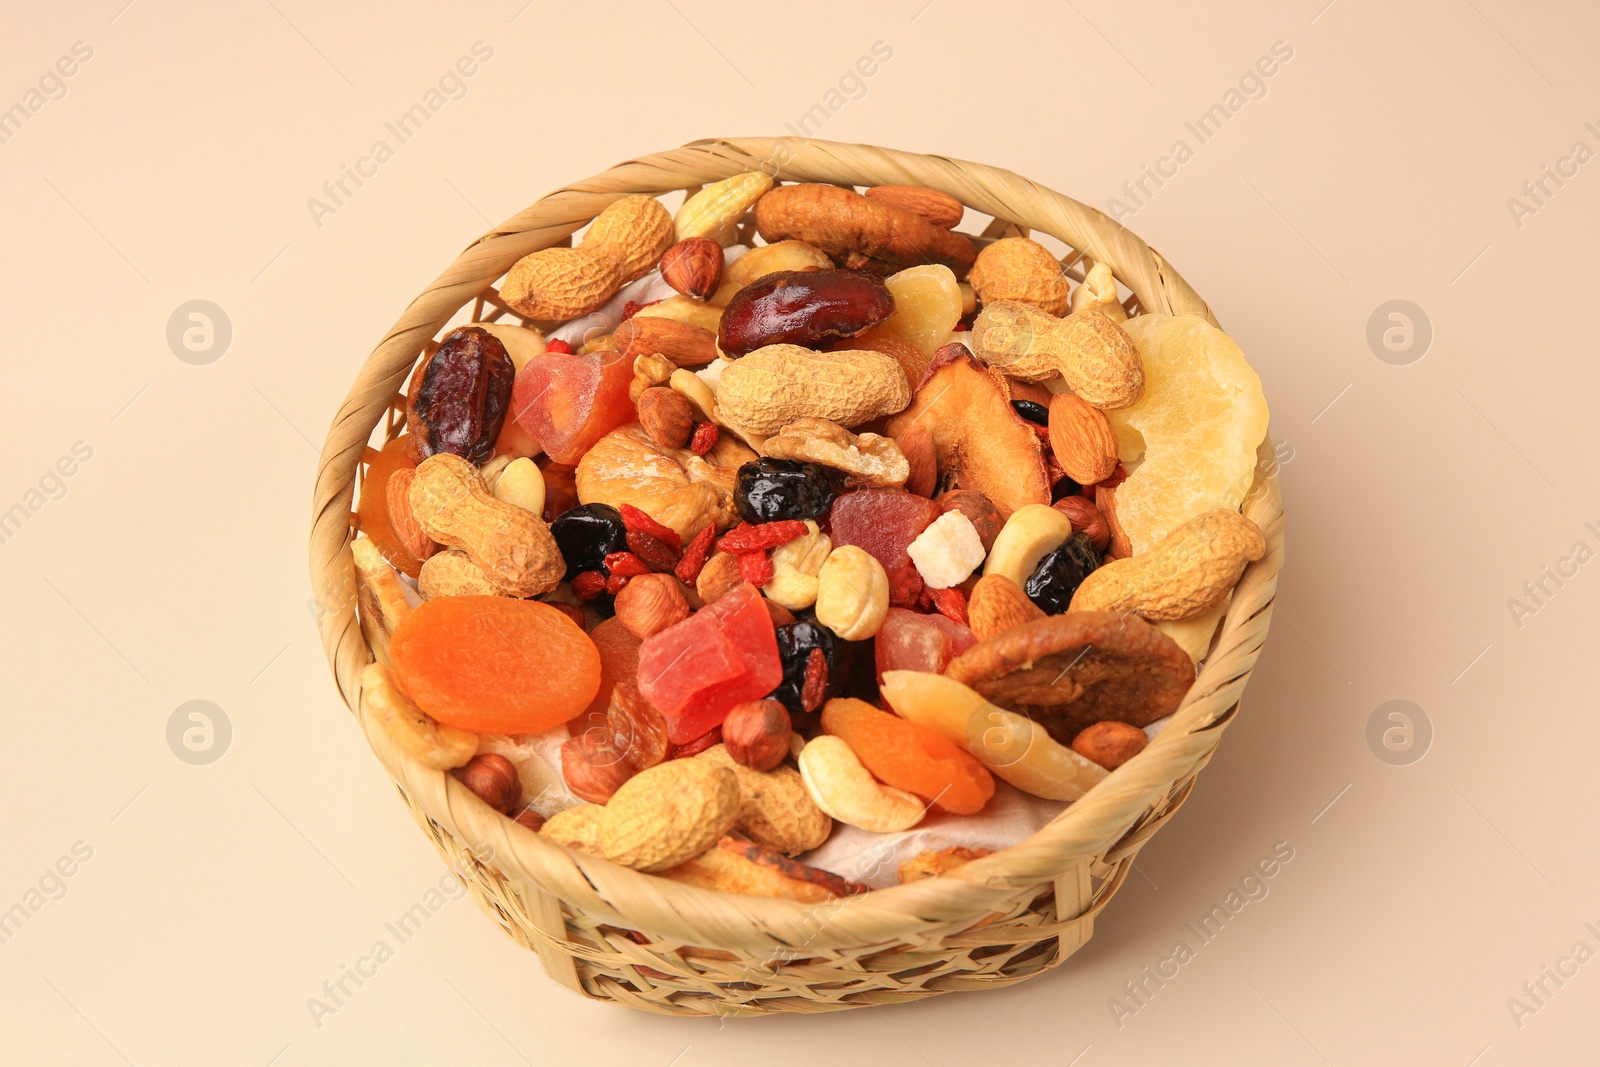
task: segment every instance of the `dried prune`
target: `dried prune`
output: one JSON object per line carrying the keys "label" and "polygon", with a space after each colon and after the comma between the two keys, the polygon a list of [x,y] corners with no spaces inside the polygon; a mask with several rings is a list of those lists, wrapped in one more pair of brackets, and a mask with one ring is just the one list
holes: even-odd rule
{"label": "dried prune", "polygon": [[819,464],[798,461],[763,458],[740,466],[737,474],[735,501],[740,517],[747,523],[756,524],[787,519],[818,519],[827,514],[839,492],[830,469]]}
{"label": "dried prune", "polygon": [[501,341],[480,327],[465,327],[449,334],[437,350],[418,365],[409,383],[406,407],[407,427],[412,440],[411,453],[416,462],[440,452],[454,453],[474,463],[481,463],[490,457],[509,408],[516,369]]}
{"label": "dried prune", "polygon": [[779,653],[783,668],[783,681],[769,696],[780,702],[794,715],[810,709],[804,707],[807,670],[813,650],[820,650],[829,669],[823,700],[838,695],[844,680],[838,668],[843,644],[832,632],[807,614],[792,623],[776,628]]}
{"label": "dried prune", "polygon": [[892,315],[895,300],[882,279],[856,271],[834,269],[810,271],[779,271],[763,277],[739,290],[729,301],[720,322],[718,344],[725,353],[736,358],[770,344],[787,343],[813,348],[835,339],[855,336]]}
{"label": "dried prune", "polygon": [[602,570],[607,555],[627,551],[627,530],[619,511],[607,504],[591,503],[569,509],[556,518],[549,527],[567,565],[566,581],[580,572]]}
{"label": "dried prune", "polygon": [[1024,590],[1030,599],[1048,615],[1066,613],[1073,594],[1084,579],[1100,565],[1100,558],[1091,545],[1088,536],[1080,532],[1073,535],[1041,559],[1025,583]]}

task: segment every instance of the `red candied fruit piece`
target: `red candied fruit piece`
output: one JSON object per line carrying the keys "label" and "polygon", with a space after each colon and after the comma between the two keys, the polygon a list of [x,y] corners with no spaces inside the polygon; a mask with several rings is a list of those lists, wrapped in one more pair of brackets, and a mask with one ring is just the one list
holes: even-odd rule
{"label": "red candied fruit piece", "polygon": [[908,670],[942,673],[950,661],[977,643],[976,636],[969,627],[940,615],[925,615],[904,608],[890,607],[882,626],[874,639],[878,684],[882,684],[884,672],[891,670]]}
{"label": "red candied fruit piece", "polygon": [[574,466],[602,436],[634,419],[636,413],[628,391],[633,378],[632,361],[620,352],[597,352],[586,356],[550,352],[529,362],[517,376],[513,391],[512,414],[518,424],[556,461]]}
{"label": "red candied fruit piece", "polygon": [[639,691],[667,718],[669,739],[675,744],[684,745],[719,725],[735,704],[763,697],[782,683],[783,670],[773,623],[758,589],[743,582],[697,612],[647,639],[640,648],[638,679]]}
{"label": "red candied fruit piece", "polygon": [[552,339],[547,342],[546,354],[570,354],[574,351],[571,343],[561,339]]}
{"label": "red candied fruit piece", "polygon": [[908,545],[941,514],[939,506],[928,498],[895,489],[863,489],[840,496],[834,504],[830,516],[832,541],[836,545],[856,545],[875,557],[884,567],[889,579],[890,604],[901,607],[914,607],[923,587],[923,582],[907,552]]}

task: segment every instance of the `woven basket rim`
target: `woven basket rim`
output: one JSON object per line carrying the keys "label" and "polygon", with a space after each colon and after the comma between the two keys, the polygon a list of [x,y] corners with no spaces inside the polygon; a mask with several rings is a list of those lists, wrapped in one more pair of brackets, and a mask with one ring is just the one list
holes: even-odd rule
{"label": "woven basket rim", "polygon": [[493,850],[493,865],[576,908],[621,927],[646,929],[704,944],[757,952],[797,943],[845,948],[925,935],[934,927],[958,929],[984,916],[1022,889],[1051,883],[1088,857],[1105,854],[1149,810],[1153,799],[1205,762],[1234,710],[1266,634],[1283,553],[1283,521],[1270,437],[1263,442],[1255,487],[1244,509],[1266,533],[1269,551],[1242,578],[1205,664],[1183,704],[1147,748],[1028,839],[941,877],[819,905],[720,893],[646,875],[556,844],[490,810],[452,776],[409,761],[360,707],[358,675],[371,658],[355,616],[351,555],[348,546],[350,506],[363,451],[422,348],[452,318],[524,255],[567,238],[615,199],[635,193],[658,195],[764,167],[782,179],[858,185],[917,184],[939,189],[994,218],[1048,233],[1098,262],[1106,262],[1148,313],[1197,314],[1217,324],[1208,306],[1167,262],[1133,233],[1095,209],[1006,170],[948,157],[794,138],[708,139],[619,165],[551,193],[471,243],[407,308],[366,360],[331,426],[318,466],[309,564],[321,605],[320,633],[344,701],[355,712],[374,751],[397,784],[447,833]]}

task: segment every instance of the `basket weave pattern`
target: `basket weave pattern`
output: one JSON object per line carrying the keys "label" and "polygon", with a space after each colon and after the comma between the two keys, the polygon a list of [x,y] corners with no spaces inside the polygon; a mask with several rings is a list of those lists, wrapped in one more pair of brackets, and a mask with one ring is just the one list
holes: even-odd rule
{"label": "basket weave pattern", "polygon": [[359,705],[359,675],[371,656],[355,616],[352,501],[375,427],[388,439],[403,429],[401,390],[413,366],[451,319],[470,304],[475,321],[508,315],[493,287],[508,268],[526,254],[564,242],[614,200],[633,193],[666,194],[765,166],[783,180],[855,185],[912,184],[942,190],[992,219],[986,237],[1047,233],[1072,248],[1063,265],[1076,280],[1091,263],[1104,262],[1130,291],[1129,310],[1213,317],[1203,299],[1146,243],[1096,210],[1002,169],[941,157],[820,141],[753,138],[705,141],[627,162],[545,197],[470,245],[407,309],[367,359],[333,423],[322,453],[315,487],[310,563],[322,638],[341,693],[419,824],[481,905],[517,943],[536,951],[550,976],[587,995],[661,1013],[720,1016],[835,1010],[1015,983],[1060,963],[1090,938],[1096,916],[1120,886],[1140,848],[1182,804],[1230,720],[1266,635],[1283,551],[1283,516],[1267,440],[1245,511],[1265,532],[1269,551],[1245,571],[1202,672],[1178,712],[1146,749],[1029,839],[937,878],[824,904],[721,894],[650,876],[561,847],[494,812],[453,777],[409,761]]}

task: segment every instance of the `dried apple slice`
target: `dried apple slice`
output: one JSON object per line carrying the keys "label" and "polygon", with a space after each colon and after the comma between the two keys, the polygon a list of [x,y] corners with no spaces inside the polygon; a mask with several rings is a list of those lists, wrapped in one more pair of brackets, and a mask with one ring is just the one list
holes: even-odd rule
{"label": "dried apple slice", "polygon": [[887,422],[887,435],[899,439],[915,426],[925,426],[933,438],[941,479],[959,487],[979,491],[990,499],[1004,518],[1025,504],[1050,504],[1050,484],[1040,439],[1012,406],[1009,385],[1005,376],[984,366],[964,345],[957,343],[941,347],[921,379],[910,407]]}

